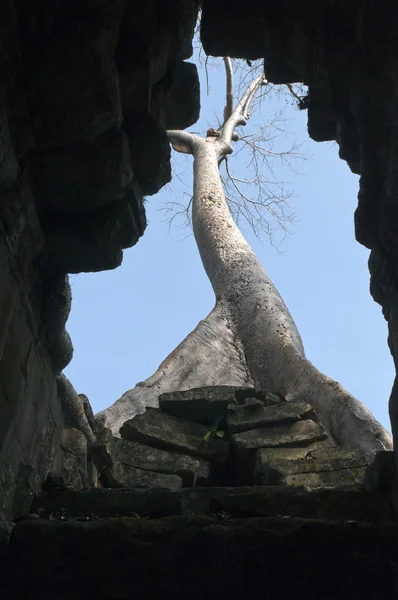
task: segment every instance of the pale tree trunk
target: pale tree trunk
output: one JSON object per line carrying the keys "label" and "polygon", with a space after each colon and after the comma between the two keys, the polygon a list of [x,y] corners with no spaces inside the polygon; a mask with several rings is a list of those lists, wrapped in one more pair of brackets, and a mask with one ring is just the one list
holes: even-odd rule
{"label": "pale tree trunk", "polygon": [[98,416],[117,435],[123,422],[150,406],[157,406],[157,397],[164,392],[216,385],[233,385],[253,387],[282,394],[288,400],[304,400],[313,406],[327,430],[338,443],[362,450],[370,460],[378,450],[393,448],[391,437],[362,403],[353,397],[336,382],[322,374],[306,359],[302,342],[294,322],[281,297],[233,220],[226,201],[219,170],[220,159],[232,151],[231,144],[236,137],[235,126],[245,124],[250,103],[261,82],[259,77],[251,85],[233,112],[228,87],[225,121],[218,137],[201,138],[185,132],[169,132],[175,150],[194,154],[194,196],[192,208],[192,219],[195,238],[203,264],[216,296],[216,307],[167,358],[152,377],[140,383]]}

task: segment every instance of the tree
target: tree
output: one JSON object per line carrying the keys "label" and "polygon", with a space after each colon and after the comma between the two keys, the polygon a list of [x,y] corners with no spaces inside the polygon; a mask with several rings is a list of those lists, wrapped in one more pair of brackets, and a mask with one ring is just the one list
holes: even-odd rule
{"label": "tree", "polygon": [[227,160],[239,138],[237,128],[247,124],[256,96],[267,82],[262,74],[252,79],[236,104],[234,98],[233,73],[230,59],[224,59],[226,70],[226,102],[222,124],[217,131],[209,130],[205,138],[185,131],[169,131],[168,135],[174,151],[192,155],[194,160],[194,188],[191,208],[193,232],[205,270],[214,290],[216,301],[214,309],[161,364],[155,374],[126,393],[110,407],[99,414],[99,418],[117,435],[122,424],[149,406],[156,406],[159,393],[215,385],[234,385],[258,388],[282,394],[289,401],[305,400],[315,408],[323,424],[337,442],[363,451],[370,460],[378,450],[392,448],[391,437],[361,402],[352,396],[339,384],[320,372],[306,359],[300,335],[290,314],[281,297],[235,223],[228,205],[220,173],[220,165]]}

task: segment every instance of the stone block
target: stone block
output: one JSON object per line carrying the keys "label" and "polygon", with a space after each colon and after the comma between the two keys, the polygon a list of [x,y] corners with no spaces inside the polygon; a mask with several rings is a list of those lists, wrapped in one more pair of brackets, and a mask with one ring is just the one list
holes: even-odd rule
{"label": "stone block", "polygon": [[388,499],[374,492],[356,491],[327,490],[311,491],[280,486],[243,486],[239,487],[205,487],[183,490],[182,494],[184,501],[183,506],[184,514],[224,515],[233,518],[266,517],[294,517],[314,519],[341,520],[351,520],[367,522],[388,522],[391,518],[391,510]]}
{"label": "stone block", "polygon": [[41,150],[65,146],[78,141],[90,141],[109,129],[118,128],[121,122],[121,111],[119,98],[117,74],[113,58],[114,49],[117,38],[118,21],[109,24],[106,33],[95,23],[83,19],[73,27],[65,27],[55,36],[48,39],[47,43],[35,46],[25,63],[26,67],[27,94],[31,116],[35,127],[37,147]]}
{"label": "stone block", "polygon": [[145,413],[126,421],[120,430],[121,437],[127,440],[144,444],[167,450],[176,450],[190,455],[201,456],[214,460],[225,460],[229,450],[229,444],[223,440],[215,439],[204,440],[207,430],[205,426],[180,419],[162,412],[158,409],[148,408]]}
{"label": "stone block", "polygon": [[112,130],[103,134],[91,143],[84,143],[80,142],[55,150],[33,154],[32,158],[33,184],[40,214],[45,215],[57,213],[75,214],[76,218],[79,213],[92,212],[101,207],[124,198],[133,179],[133,175],[128,138],[123,130]]}
{"label": "stone block", "polygon": [[298,473],[284,476],[278,483],[295,488],[303,488],[309,490],[336,489],[343,490],[361,490],[364,486],[364,480],[366,471],[365,467],[357,467],[359,468],[319,472]]}
{"label": "stone block", "polygon": [[255,482],[259,485],[283,485],[310,488],[335,487],[342,489],[349,488],[358,488],[362,486],[367,462],[363,454],[358,451],[337,447],[332,447],[319,443],[305,448],[263,448],[256,451]]}
{"label": "stone block", "polygon": [[135,177],[144,196],[155,194],[167,183],[171,180],[170,151],[170,145],[166,133],[154,119],[151,115],[145,114],[129,113],[125,115],[124,127],[129,139],[131,157]]}
{"label": "stone block", "polygon": [[160,409],[168,414],[197,423],[211,426],[218,420],[225,416],[228,405],[237,403],[234,387],[219,386],[217,387],[198,388],[185,391],[180,391],[161,394],[158,399]]}
{"label": "stone block", "polygon": [[136,205],[136,195],[130,190],[124,199],[98,209],[97,211],[76,217],[71,215],[62,219],[49,219],[45,221],[46,245],[41,258],[41,263],[49,269],[64,273],[94,272],[115,268],[121,264],[123,256],[123,249],[135,244],[144,231],[146,224],[140,197],[138,201],[140,205]]}
{"label": "stone block", "polygon": [[175,514],[181,514],[182,508],[182,494],[162,489],[125,489],[115,490],[98,488],[85,491],[64,491],[57,495],[42,493],[35,497],[32,504],[32,511],[37,513],[42,511],[46,514],[58,515],[62,510],[72,517],[89,517],[93,515],[100,517],[115,517],[124,516],[129,517],[134,516],[159,518]]}
{"label": "stone block", "polygon": [[[194,516],[160,519],[93,519],[85,522],[36,519],[18,523],[14,529],[5,566],[4,585],[13,590],[32,592],[53,590],[55,597],[68,591],[71,597],[90,598],[128,598],[134,596],[142,598],[189,598],[196,600],[203,598],[204,572],[207,594],[211,600],[222,597],[234,600],[242,598],[291,598],[296,600],[345,599],[387,600],[394,597],[395,572],[392,566],[398,563],[397,535],[398,527],[393,524],[352,523],[294,518],[216,519]],[[281,573],[281,565],[289,565],[287,572]]]}
{"label": "stone block", "polygon": [[185,62],[180,62],[171,66],[168,73],[157,85],[153,86],[151,101],[151,110],[152,114],[157,115],[158,120],[165,129],[184,129],[194,124],[198,120],[200,111],[200,88],[198,74],[196,65]]}
{"label": "stone block", "polygon": [[239,450],[253,450],[261,448],[284,446],[307,446],[314,442],[326,439],[327,436],[322,426],[310,420],[297,421],[292,425],[282,425],[263,427],[238,433],[232,435],[231,439],[235,447]]}
{"label": "stone block", "polygon": [[121,465],[120,473],[115,475],[114,468],[112,474],[107,474],[110,467],[106,468],[102,475],[102,480],[110,483],[109,487],[146,488],[160,488],[167,489],[171,491],[179,491],[182,487],[182,478],[175,474],[169,474],[146,470],[127,465]]}
{"label": "stone block", "polygon": [[241,406],[261,403],[261,406],[270,406],[281,401],[280,397],[271,393],[266,393],[248,388],[242,388],[234,386],[210,386],[212,387],[196,388],[184,391],[180,391],[161,394],[158,399],[160,408],[169,414],[191,421],[211,426],[218,420],[226,416],[228,406],[238,405]]}
{"label": "stone block", "polygon": [[207,482],[210,471],[210,462],[205,459],[175,452],[170,452],[163,450],[117,438],[113,438],[112,456],[121,463],[123,471],[126,471],[126,467],[133,467],[150,471],[155,471],[159,473],[172,474],[178,475],[182,479],[183,487],[189,487],[197,485],[203,485]]}
{"label": "stone block", "polygon": [[22,173],[17,182],[3,196],[2,201],[5,205],[3,210],[0,209],[0,217],[4,226],[4,234],[13,260],[18,266],[19,273],[25,276],[27,274],[32,262],[37,258],[43,248],[44,242],[42,229],[38,217],[35,203],[30,184],[29,173],[26,168]]}
{"label": "stone block", "polygon": [[263,406],[259,401],[245,406],[233,406],[229,407],[227,418],[227,425],[229,433],[236,433],[261,427],[267,425],[275,424],[290,423],[304,419],[310,419],[315,420],[316,416],[311,406],[302,402],[283,402],[270,406]]}

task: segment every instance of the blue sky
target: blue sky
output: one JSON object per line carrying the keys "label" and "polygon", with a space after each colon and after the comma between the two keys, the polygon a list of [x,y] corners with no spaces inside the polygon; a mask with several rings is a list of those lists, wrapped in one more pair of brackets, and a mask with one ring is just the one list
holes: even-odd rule
{"label": "blue sky", "polygon": [[[276,178],[290,181],[293,194],[290,204],[298,219],[294,234],[287,236],[277,251],[264,233],[259,240],[247,226],[243,231],[284,299],[301,333],[307,357],[322,371],[335,379],[366,404],[385,427],[389,428],[388,399],[394,377],[393,364],[386,342],[387,328],[379,306],[374,303],[369,294],[368,251],[354,240],[353,214],[357,203],[358,179],[338,157],[338,149],[334,144],[313,142],[308,139],[305,112],[298,111],[293,102],[288,102],[285,127],[302,145],[308,160],[293,164],[297,173],[282,165],[274,164]],[[187,202],[192,184],[192,158],[179,155],[174,162],[175,176],[171,185],[146,201],[148,228],[138,244],[125,252],[122,266],[114,271],[71,276],[73,303],[68,325],[75,349],[73,361],[65,371],[77,390],[88,395],[95,412],[107,408],[127,390],[153,373],[161,362],[213,307],[214,298],[190,230],[182,227],[178,219],[170,226],[164,209],[170,201]],[[215,125],[214,111],[222,112],[224,83],[223,70],[209,69],[210,95],[206,96],[206,87],[202,70],[202,113],[200,122],[188,129],[197,132]],[[275,97],[262,103],[261,110],[250,119],[253,127],[265,122],[286,102]],[[278,134],[275,149],[287,147],[289,141],[284,134]],[[239,176],[246,171],[243,159],[237,166]]]}

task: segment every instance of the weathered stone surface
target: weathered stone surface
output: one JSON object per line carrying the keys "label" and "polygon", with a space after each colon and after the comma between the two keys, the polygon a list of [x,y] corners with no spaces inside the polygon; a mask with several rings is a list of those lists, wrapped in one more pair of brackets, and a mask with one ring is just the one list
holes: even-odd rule
{"label": "weathered stone surface", "polygon": [[343,490],[352,489],[354,490],[363,489],[366,467],[357,467],[359,468],[317,472],[298,473],[287,475],[282,478],[278,482],[290,487],[297,488],[304,488],[309,490],[334,489],[339,489]]}
{"label": "weathered stone surface", "polygon": [[388,499],[374,492],[326,490],[314,491],[301,490],[277,486],[244,486],[240,487],[207,487],[182,490],[184,500],[183,509],[185,514],[205,514],[211,516],[218,514],[224,514],[233,517],[273,517],[278,516],[308,518],[386,522],[391,519],[391,511]]}
{"label": "weathered stone surface", "polygon": [[390,504],[387,498],[375,492],[324,490],[311,492],[278,486],[247,486],[245,487],[204,487],[186,488],[180,492],[173,492],[158,488],[147,490],[138,489],[96,490],[40,494],[34,498],[31,511],[40,514],[64,515],[69,518],[93,516],[102,517],[130,516],[134,514],[143,517],[157,518],[161,516],[198,514],[212,516],[222,512],[233,517],[263,517],[288,516],[292,517],[385,522],[391,518]]}
{"label": "weathered stone surface", "polygon": [[311,406],[302,402],[283,402],[270,406],[263,406],[260,402],[237,407],[233,406],[229,408],[227,418],[228,431],[231,433],[236,433],[260,427],[271,424],[291,423],[303,419],[310,419],[315,420],[316,416]]}
{"label": "weathered stone surface", "polygon": [[145,517],[150,516],[156,518],[182,513],[182,496],[178,493],[159,488],[154,489],[120,489],[116,490],[104,489],[95,489],[84,491],[67,491],[57,494],[40,494],[33,499],[32,512],[58,515],[66,514],[72,517],[88,517],[94,515],[100,517],[136,516]]}
{"label": "weathered stone surface", "polygon": [[114,18],[107,24],[108,32],[101,31],[101,27],[90,21],[82,21],[74,27],[66,28],[55,37],[31,51],[26,73],[29,106],[35,125],[37,142],[40,149],[63,146],[79,141],[90,141],[105,131],[120,125],[122,119],[116,69],[113,59],[113,54],[117,38],[118,21]]}
{"label": "weathered stone surface", "polygon": [[109,475],[109,466],[102,475],[102,480],[111,483],[110,487],[115,488],[123,487],[130,488],[163,488],[172,491],[179,491],[182,487],[182,479],[178,475],[161,473],[142,469],[127,465],[122,465],[118,473],[112,467],[112,473]]}
{"label": "weathered stone surface", "polygon": [[230,437],[237,449],[254,449],[266,447],[283,446],[307,446],[312,443],[327,438],[326,434],[321,425],[317,424],[310,420],[306,420],[297,422],[292,425],[280,426],[282,425],[263,427],[234,434]]}
{"label": "weathered stone surface", "polygon": [[361,452],[335,447],[328,447],[318,443],[316,447],[310,446],[303,448],[263,448],[256,451],[255,480],[258,485],[286,485],[313,488],[323,487],[356,488],[362,486],[367,462]]}
{"label": "weathered stone surface", "polygon": [[51,151],[36,153],[32,158],[33,183],[40,216],[58,213],[77,215],[83,213],[92,212],[101,207],[124,198],[133,179],[133,174],[128,140],[124,130],[111,130],[103,134],[90,144],[80,142]]}
{"label": "weathered stone surface", "polygon": [[225,416],[228,404],[237,404],[234,387],[218,386],[219,387],[197,388],[185,391],[167,393],[159,395],[159,406],[161,410],[171,415],[197,423],[208,425],[214,425],[215,421]]}
{"label": "weathered stone surface", "polygon": [[[191,516],[157,520],[135,519],[108,519],[85,522],[29,521],[16,524],[10,544],[4,582],[8,589],[26,591],[52,590],[54,594],[68,592],[75,597],[78,591],[86,597],[113,598],[131,598],[133,581],[135,595],[144,598],[203,598],[203,573],[206,573],[206,586],[210,598],[262,598],[265,590],[268,597],[319,600],[326,597],[331,600],[387,599],[394,598],[395,572],[390,566],[398,563],[397,529],[395,525],[378,525],[289,518],[256,518],[218,521],[207,517]],[[289,565],[288,576],[281,577],[281,565]]]}
{"label": "weathered stone surface", "polygon": [[394,452],[390,451],[381,451],[376,454],[374,461],[367,467],[364,484],[366,490],[375,491],[382,493],[391,493],[393,487],[394,473],[395,469],[394,460]]}
{"label": "weathered stone surface", "polygon": [[128,114],[125,119],[124,125],[130,144],[130,150],[132,163],[134,174],[144,195],[152,195],[156,193],[167,183],[171,180],[170,153],[170,146],[166,133],[157,123],[151,115],[139,114]]}
{"label": "weathered stone surface", "polygon": [[229,449],[228,443],[218,439],[203,439],[208,430],[205,426],[183,420],[162,412],[157,409],[148,408],[144,414],[138,415],[124,424],[120,430],[121,437],[127,440],[153,446],[162,449],[178,451],[193,455],[197,455],[216,460],[223,460],[227,456]]}
{"label": "weathered stone surface", "polygon": [[241,388],[234,386],[212,386],[162,394],[159,397],[159,407],[164,411],[170,414],[181,418],[210,426],[226,415],[228,405],[246,405],[252,401],[268,406],[275,404],[281,401],[280,397],[275,394],[262,392],[254,389]]}
{"label": "weathered stone surface", "polygon": [[[161,81],[154,86],[151,101],[151,111],[158,115],[160,124],[166,129],[184,129],[195,123],[198,120],[200,111],[200,87],[198,74],[196,64],[186,62],[182,62],[171,66],[171,68]],[[183,104],[180,98],[184,98]]]}
{"label": "weathered stone surface", "polygon": [[204,485],[209,477],[210,469],[210,462],[203,458],[167,451],[117,438],[113,438],[112,456],[121,463],[123,470],[126,471],[126,467],[134,467],[141,469],[162,473],[178,475],[182,480],[184,487],[188,487],[198,485]]}
{"label": "weathered stone surface", "polygon": [[56,472],[64,479],[66,483],[71,485],[78,489],[84,489],[88,487],[87,456],[87,440],[84,433],[75,428],[65,428],[62,432],[60,442],[62,453],[61,463]]}

